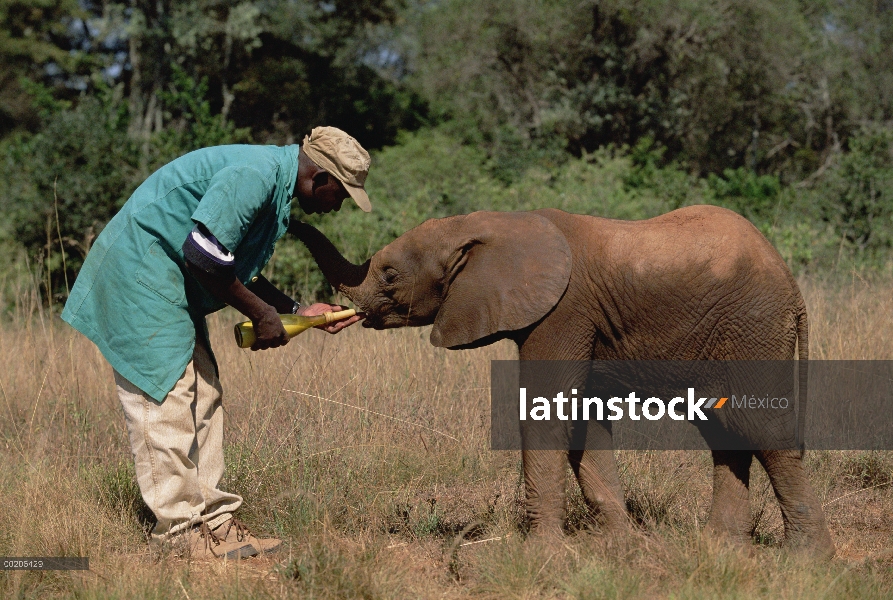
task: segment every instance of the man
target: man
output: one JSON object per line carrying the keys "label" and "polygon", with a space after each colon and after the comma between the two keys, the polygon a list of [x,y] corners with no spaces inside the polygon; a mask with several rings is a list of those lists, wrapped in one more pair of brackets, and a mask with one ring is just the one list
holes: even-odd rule
{"label": "man", "polygon": [[[240,496],[217,489],[224,472],[222,439],[223,415],[217,365],[210,348],[205,316],[229,304],[252,320],[257,339],[251,350],[273,349],[289,342],[278,313],[314,315],[343,308],[325,303],[302,307],[259,274],[289,223],[291,197],[296,197],[304,213],[336,212],[349,196],[366,212],[372,209],[363,187],[370,163],[369,154],[351,137],[335,127],[318,127],[298,146],[221,146],[194,151],[159,169],[140,186],[95,240],[61,316],[95,343],[112,366],[127,425],[141,495],[158,520],[150,536],[153,547],[171,545],[178,551],[187,550],[193,558],[241,558],[275,550],[280,540],[256,538],[232,514],[243,503]],[[333,334],[359,320],[359,316],[323,327]]]}

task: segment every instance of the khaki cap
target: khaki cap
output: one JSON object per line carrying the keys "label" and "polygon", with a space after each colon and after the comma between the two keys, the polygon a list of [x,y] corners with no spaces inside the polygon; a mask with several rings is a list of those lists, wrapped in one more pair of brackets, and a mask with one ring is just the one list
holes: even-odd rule
{"label": "khaki cap", "polygon": [[369,153],[353,138],[339,128],[323,126],[314,128],[309,135],[304,138],[302,149],[309,158],[321,168],[337,178],[344,186],[357,205],[365,212],[371,212],[371,204],[364,187],[371,161]]}

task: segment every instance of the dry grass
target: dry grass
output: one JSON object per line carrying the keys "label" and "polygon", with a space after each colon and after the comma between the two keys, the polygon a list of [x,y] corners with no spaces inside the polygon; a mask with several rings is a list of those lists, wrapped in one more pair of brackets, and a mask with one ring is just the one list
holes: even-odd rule
{"label": "dry grass", "polygon": [[[16,318],[4,324],[0,339],[0,461],[0,556],[90,555],[90,573],[0,571],[0,595],[7,597],[75,596],[89,598],[331,597],[634,598],[673,597],[812,598],[891,597],[893,593],[893,452],[811,452],[808,461],[812,480],[825,506],[839,556],[829,564],[800,563],[780,550],[781,518],[764,473],[754,466],[754,548],[727,548],[698,535],[710,503],[710,457],[704,452],[618,452],[630,507],[643,527],[627,539],[606,539],[586,529],[580,492],[569,495],[571,535],[558,542],[525,541],[518,452],[489,452],[489,359],[514,357],[514,348],[505,342],[475,351],[449,352],[430,347],[425,330],[374,332],[353,328],[336,337],[309,331],[278,352],[254,353],[235,349],[228,329],[238,316],[229,311],[211,319],[212,337],[222,369],[227,411],[227,487],[244,495],[243,518],[258,529],[284,537],[288,547],[278,559],[207,565],[153,559],[144,542],[145,511],[134,482],[125,430],[109,367],[94,346],[23,297]],[[893,283],[853,279],[845,283],[802,281],[810,310],[813,358],[893,359]]]}

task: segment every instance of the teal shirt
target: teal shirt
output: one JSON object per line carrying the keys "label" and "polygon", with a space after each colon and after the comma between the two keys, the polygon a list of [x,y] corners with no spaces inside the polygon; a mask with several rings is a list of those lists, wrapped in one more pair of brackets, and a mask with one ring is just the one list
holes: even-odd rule
{"label": "teal shirt", "polygon": [[248,286],[270,259],[276,242],[288,229],[290,205],[297,174],[298,146],[279,147],[271,146],[231,145],[201,149],[174,160],[151,175],[135,192],[97,237],[78,276],[61,317],[95,343],[116,372],[161,403],[183,373],[192,356],[197,334],[207,342],[206,315],[225,306],[198,283],[186,270],[182,250],[183,243],[197,222],[203,223],[224,247],[234,254],[236,277]]}

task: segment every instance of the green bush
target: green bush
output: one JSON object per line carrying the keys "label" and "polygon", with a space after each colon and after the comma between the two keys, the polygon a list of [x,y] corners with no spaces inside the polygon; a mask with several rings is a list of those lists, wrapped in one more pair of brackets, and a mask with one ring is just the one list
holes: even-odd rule
{"label": "green bush", "polygon": [[169,91],[162,91],[159,95],[164,108],[164,120],[170,124],[156,134],[149,145],[151,157],[147,157],[153,166],[153,170],[190,151],[205,147],[236,143],[251,143],[249,128],[236,128],[234,124],[213,113],[210,105],[207,78],[195,81],[180,67],[173,65],[173,81]]}
{"label": "green bush", "polygon": [[[46,115],[44,128],[37,134],[20,136],[4,145],[0,159],[4,166],[0,181],[3,212],[12,217],[13,227],[5,233],[24,246],[38,265],[50,273],[50,292],[64,293],[66,276],[71,283],[92,242],[137,184],[139,157],[138,146],[127,136],[127,113],[111,89],[106,94],[84,98],[76,107]],[[67,274],[62,269],[62,246],[65,250]]]}
{"label": "green bush", "polygon": [[22,245],[45,276],[40,278],[45,291],[61,300],[72,283],[93,241],[134,190],[152,171],[186,152],[205,146],[251,141],[246,129],[241,129],[213,114],[207,99],[207,82],[191,80],[182,70],[177,69],[172,87],[161,96],[169,126],[146,140],[138,140],[128,133],[130,121],[120,88],[111,89],[100,84],[98,93],[84,97],[73,107],[61,102],[52,103],[38,94],[44,120],[43,128],[35,135],[23,134],[5,140],[0,149],[0,212],[11,216],[11,226],[0,227],[0,238]]}
{"label": "green bush", "polygon": [[893,244],[893,128],[887,127],[865,128],[849,140],[849,151],[840,156],[838,165],[832,170],[824,184],[818,190],[821,197],[817,198],[822,219],[832,225],[842,243],[855,250],[874,257],[881,253],[886,254]]}
{"label": "green bush", "polygon": [[706,180],[713,199],[718,204],[723,205],[741,214],[754,222],[761,223],[774,220],[775,214],[781,208],[780,204],[785,198],[782,194],[782,186],[777,176],[771,175],[759,175],[750,170],[742,168],[735,169],[725,169],[722,178],[714,174],[709,174]]}

